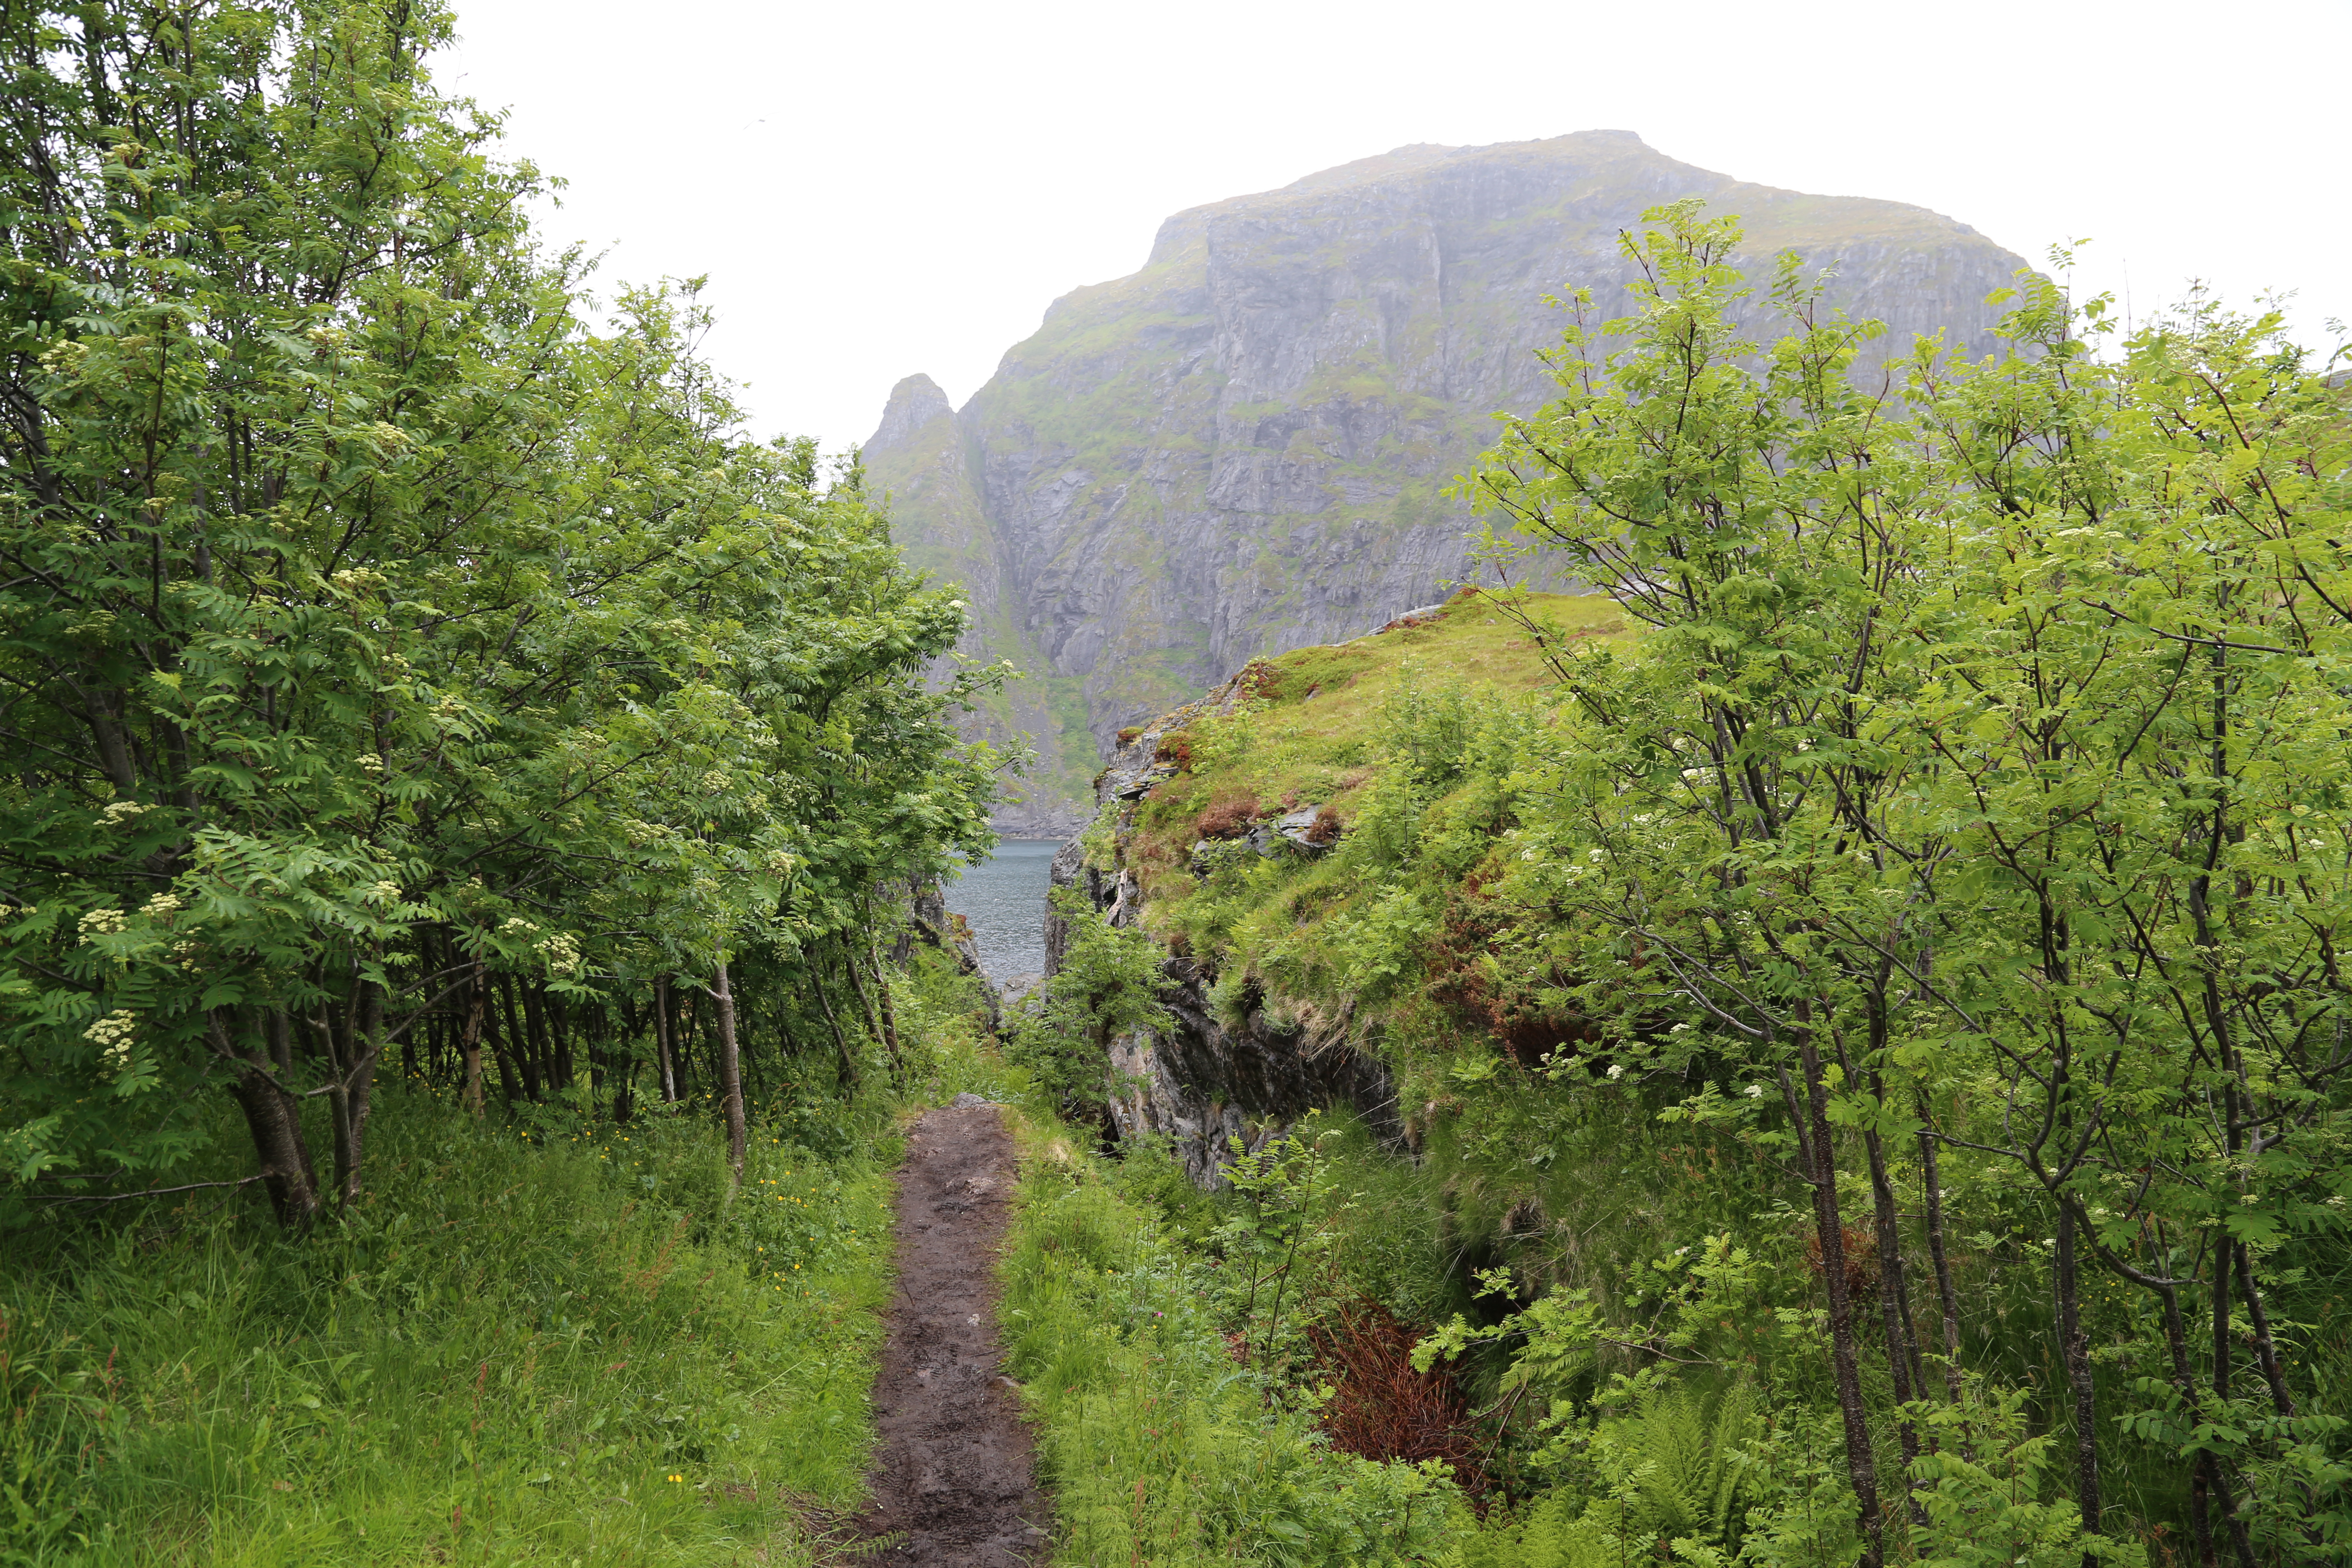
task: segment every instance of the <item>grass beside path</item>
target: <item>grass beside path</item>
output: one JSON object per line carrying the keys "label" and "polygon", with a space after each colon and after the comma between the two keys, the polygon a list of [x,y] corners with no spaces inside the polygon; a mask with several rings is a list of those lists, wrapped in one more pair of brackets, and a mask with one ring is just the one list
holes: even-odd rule
{"label": "grass beside path", "polygon": [[1036,1424],[1041,1478],[1055,1495],[1055,1563],[1068,1568],[1151,1563],[1157,1568],[1234,1561],[1315,1566],[1444,1563],[1463,1510],[1452,1483],[1405,1463],[1381,1463],[1330,1450],[1317,1428],[1311,1401],[1272,1399],[1254,1372],[1236,1364],[1217,1323],[1213,1272],[1165,1232],[1155,1207],[1122,1192],[1118,1183],[1151,1179],[1143,1152],[1120,1163],[1076,1152],[1071,1135],[1048,1121],[1015,1117],[1024,1165],[1015,1216],[1004,1247],[1000,1319],[1009,1363]]}
{"label": "grass beside path", "polygon": [[878,1108],[862,1129],[837,1129],[829,1162],[772,1128],[756,1132],[743,1194],[729,1205],[719,1135],[699,1117],[580,1134],[521,1133],[460,1116],[422,1090],[385,1087],[373,1133],[370,1194],[331,1232],[289,1243],[243,1210],[211,1214],[195,1202],[35,1242],[11,1239],[0,1274],[0,1563],[410,1564],[809,1563],[805,1510],[855,1508],[872,1440],[867,1399],[889,1267],[889,1177],[899,1146]]}

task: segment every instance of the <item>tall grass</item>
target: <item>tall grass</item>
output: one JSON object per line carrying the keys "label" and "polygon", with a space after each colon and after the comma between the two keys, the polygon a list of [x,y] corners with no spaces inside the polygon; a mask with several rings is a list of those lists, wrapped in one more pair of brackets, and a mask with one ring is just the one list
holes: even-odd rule
{"label": "tall grass", "polygon": [[1001,1316],[1011,1367],[1036,1419],[1042,1474],[1056,1493],[1057,1563],[1069,1568],[1246,1562],[1303,1565],[1440,1563],[1459,1496],[1430,1468],[1371,1461],[1330,1450],[1316,1429],[1312,1398],[1277,1402],[1253,1371],[1237,1363],[1213,1317],[1209,1270],[1162,1231],[1156,1214],[1113,1186],[1104,1161],[1074,1153],[1066,1134],[1032,1127],[1015,1216],[1003,1253]]}
{"label": "tall grass", "polygon": [[867,1106],[822,1160],[776,1125],[755,1133],[743,1191],[730,1202],[719,1140],[708,1120],[680,1115],[552,1136],[473,1121],[414,1086],[381,1089],[367,1194],[332,1227],[299,1239],[278,1236],[253,1207],[182,1207],[23,1235],[0,1247],[0,1563],[200,1563],[238,1568],[320,1563],[661,1564],[812,1562],[813,1511],[855,1504],[870,1445],[867,1394],[888,1266],[888,1173],[897,1152],[884,1109]]}

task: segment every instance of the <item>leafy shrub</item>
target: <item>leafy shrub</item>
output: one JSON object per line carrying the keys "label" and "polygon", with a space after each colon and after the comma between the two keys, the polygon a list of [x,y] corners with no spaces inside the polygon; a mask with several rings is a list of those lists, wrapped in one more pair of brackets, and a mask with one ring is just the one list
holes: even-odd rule
{"label": "leafy shrub", "polygon": [[1107,1047],[1114,1037],[1159,1026],[1167,1012],[1159,1000],[1160,948],[1141,931],[1113,927],[1076,889],[1058,889],[1051,896],[1052,907],[1064,921],[1067,938],[1060,967],[1007,1018],[1007,1057],[1029,1073],[1036,1088],[1064,1106],[1104,1091]]}

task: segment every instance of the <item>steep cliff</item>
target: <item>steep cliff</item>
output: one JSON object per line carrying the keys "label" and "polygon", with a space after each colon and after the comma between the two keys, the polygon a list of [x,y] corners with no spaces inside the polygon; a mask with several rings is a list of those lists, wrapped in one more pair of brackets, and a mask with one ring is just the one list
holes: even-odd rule
{"label": "steep cliff", "polygon": [[1790,249],[1837,272],[1831,297],[1853,313],[1889,323],[1880,353],[1899,352],[1919,332],[1983,342],[1996,313],[1982,301],[2025,263],[1961,224],[1906,204],[1772,190],[1672,161],[1622,131],[1482,147],[1412,146],[1168,219],[1140,272],[1066,295],[961,412],[924,376],[901,383],[866,454],[875,483],[890,492],[898,534],[919,563],[966,586],[978,611],[967,655],[1012,658],[1031,675],[974,724],[976,734],[1034,737],[1043,763],[1008,827],[1055,832],[1088,814],[1083,782],[1114,732],[1262,654],[1341,638],[1444,596],[1443,584],[1466,575],[1467,508],[1444,492],[1489,441],[1496,411],[1532,412],[1553,386],[1538,351],[1556,345],[1566,321],[1546,298],[1589,286],[1601,319],[1624,313],[1632,273],[1615,241],[1647,206],[1689,195],[1745,218],[1752,258]]}
{"label": "steep cliff", "polygon": [[[1099,826],[1065,845],[1051,868],[1055,887],[1074,889],[1115,927],[1144,926],[1167,946],[1161,997],[1171,1012],[1165,1026],[1110,1042],[1107,1106],[1119,1136],[1161,1139],[1196,1183],[1213,1186],[1233,1136],[1251,1145],[1317,1108],[1347,1108],[1389,1149],[1417,1148],[1425,1121],[1402,1103],[1388,1054],[1393,1008],[1286,987],[1282,974],[1227,964],[1182,933],[1188,914],[1302,878],[1324,887],[1284,906],[1276,925],[1303,931],[1329,912],[1326,899],[1350,877],[1344,840],[1375,805],[1391,740],[1418,715],[1461,738],[1475,720],[1540,703],[1554,679],[1517,624],[1467,592],[1442,605],[1336,647],[1306,648],[1250,664],[1214,690],[1138,726],[1115,746],[1094,787],[1104,814]],[[1528,608],[1568,638],[1617,640],[1629,635],[1615,603],[1595,595],[1537,595]],[[1069,941],[1059,915],[1046,917],[1047,971],[1059,969]],[[1527,1031],[1507,1021],[1495,1033],[1508,1043]]]}

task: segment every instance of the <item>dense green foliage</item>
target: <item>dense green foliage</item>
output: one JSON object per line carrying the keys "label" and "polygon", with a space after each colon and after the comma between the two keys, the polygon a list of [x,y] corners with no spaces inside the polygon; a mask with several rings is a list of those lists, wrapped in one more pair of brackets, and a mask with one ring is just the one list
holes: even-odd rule
{"label": "dense green foliage", "polygon": [[[237,1094],[281,1217],[297,1224],[358,1191],[373,1072],[393,1047],[483,1098],[485,1039],[509,1102],[603,1094],[625,1117],[630,1059],[698,1050],[741,1141],[740,1032],[778,1059],[810,1046],[854,1081],[867,1036],[895,1046],[872,949],[875,889],[984,839],[990,772],[950,742],[951,698],[925,693],[919,667],[960,633],[961,603],[908,576],[851,469],[824,481],[810,444],[744,441],[724,389],[696,359],[692,293],[629,292],[601,331],[572,258],[541,254],[523,221],[538,177],[488,156],[494,123],[434,89],[419,62],[451,26],[436,6],[216,5],[173,16],[98,7],[12,7],[6,20],[5,502],[0,502],[0,667],[9,769],[0,783],[0,982],[11,1046],[0,1072],[0,1131],[13,1193],[78,1194],[169,1173],[191,1151],[221,1086]],[[299,1112],[312,1096],[327,1102],[335,1175],[315,1182]],[[659,1074],[675,1099],[683,1058]]]}
{"label": "dense green foliage", "polygon": [[854,1506],[862,1485],[890,1107],[937,1084],[957,1007],[883,960],[908,886],[986,842],[992,759],[957,744],[949,718],[971,690],[927,691],[921,669],[961,634],[962,604],[908,573],[853,461],[822,466],[811,441],[753,442],[696,347],[707,324],[692,283],[591,297],[579,258],[541,249],[525,218],[544,181],[494,156],[495,120],[436,89],[422,62],[453,36],[440,4],[210,0],[186,8],[22,5],[0,27],[0,1561],[709,1561],[730,1549],[806,1560],[809,1509]]}
{"label": "dense green foliage", "polygon": [[[1634,318],[1570,331],[1558,404],[1512,426],[1477,486],[1505,516],[1489,552],[1507,571],[1529,550],[1563,557],[1639,635],[1506,592],[1457,600],[1445,623],[1515,623],[1551,689],[1444,667],[1432,633],[1370,710],[1321,729],[1276,659],[1269,702],[1192,728],[1192,766],[1125,819],[1119,851],[1154,899],[1148,920],[1216,973],[1215,998],[1382,1059],[1423,1168],[1359,1237],[1360,1285],[1423,1317],[1451,1318],[1531,1487],[1570,1562],[1636,1550],[1784,1561],[1795,1506],[1832,1559],[1973,1562],[2184,1552],[2247,1563],[2336,1561],[2352,1550],[2345,1278],[2347,994],[2338,967],[2352,848],[2342,784],[2352,597],[2343,549],[2352,429],[2342,387],[2259,320],[2197,301],[2116,344],[2103,300],[2075,308],[2045,279],[2022,279],[2000,356],[1965,363],[1927,343],[1869,389],[1848,373],[1873,328],[1835,318],[1789,265],[1770,283],[1789,335],[1758,349],[1730,326],[1737,227],[1680,206],[1626,242],[1650,280]],[[1610,1525],[1635,1415],[1676,1428],[1746,1401],[1763,1425],[1739,1451],[1771,1482],[1713,1522]],[[1195,835],[1304,793],[1345,803],[1346,838],[1319,858],[1195,855]]]}

